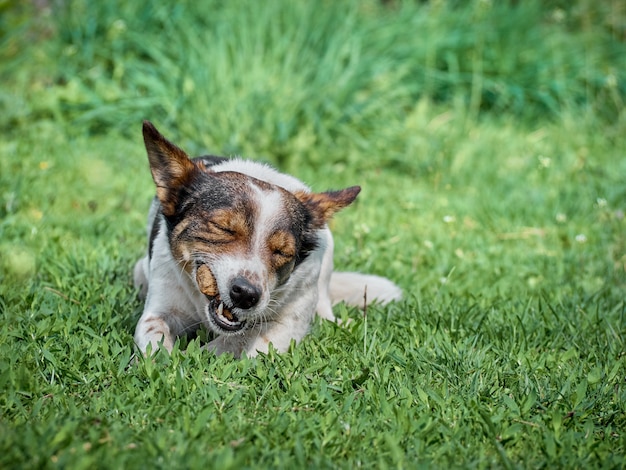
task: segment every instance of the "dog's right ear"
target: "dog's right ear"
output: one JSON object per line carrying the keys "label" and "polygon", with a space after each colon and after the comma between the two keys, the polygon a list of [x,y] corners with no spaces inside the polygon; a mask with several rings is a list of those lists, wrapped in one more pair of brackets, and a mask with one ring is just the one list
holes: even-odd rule
{"label": "dog's right ear", "polygon": [[313,228],[318,229],[322,228],[336,212],[346,207],[354,201],[358,195],[361,189],[358,185],[344,189],[335,191],[330,191],[319,193],[311,193],[303,191],[298,191],[293,194],[309,211]]}
{"label": "dog's right ear", "polygon": [[189,182],[197,168],[184,151],[166,139],[155,127],[152,123],[146,120],[143,124],[143,137],[149,160],[152,176],[155,183],[157,196],[161,203],[164,215],[169,216],[174,215],[178,199],[179,189]]}

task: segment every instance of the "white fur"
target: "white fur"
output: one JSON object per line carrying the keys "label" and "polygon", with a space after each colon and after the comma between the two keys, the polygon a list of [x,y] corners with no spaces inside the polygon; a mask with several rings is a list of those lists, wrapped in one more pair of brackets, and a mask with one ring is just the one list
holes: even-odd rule
{"label": "white fur", "polygon": [[[208,349],[221,353],[228,352],[238,357],[244,352],[250,357],[268,350],[270,342],[279,351],[286,351],[292,340],[299,341],[307,334],[316,313],[325,319],[334,320],[332,305],[341,301],[363,308],[365,291],[368,303],[377,300],[384,303],[401,298],[401,290],[386,278],[356,273],[333,273],[333,240],[329,228],[318,230],[318,246],[295,270],[285,284],[264,294],[258,304],[247,312],[237,312],[255,319],[254,326],[240,333],[219,336],[207,345]],[[149,346],[153,352],[161,345],[171,352],[176,337],[192,331],[208,321],[205,311],[207,299],[199,290],[195,280],[182,270],[171,254],[166,229],[162,227],[154,242],[152,259],[146,255],[137,262],[134,271],[135,284],[146,297],[144,311],[136,327],[135,340],[140,350],[145,353]],[[294,177],[280,173],[268,166],[248,160],[234,159],[212,167],[212,171],[236,171],[281,187],[291,192],[310,190],[306,185]],[[241,268],[253,271],[262,277],[267,270],[258,256],[251,252],[248,257],[239,259],[227,258],[215,267],[215,276],[220,292],[227,292],[226,279]],[[265,199],[259,221],[272,217],[272,208],[276,201],[266,194],[258,196]],[[158,203],[151,208],[150,215],[154,217]]]}

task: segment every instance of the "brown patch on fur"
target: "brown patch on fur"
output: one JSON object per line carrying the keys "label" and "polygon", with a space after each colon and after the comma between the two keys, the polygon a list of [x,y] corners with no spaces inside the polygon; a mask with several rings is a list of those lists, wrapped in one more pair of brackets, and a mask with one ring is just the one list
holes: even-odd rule
{"label": "brown patch on fur", "polygon": [[277,281],[280,284],[286,281],[293,270],[295,265],[297,250],[296,241],[293,234],[287,231],[281,230],[270,235],[267,241],[270,265],[274,268]]}
{"label": "brown patch on fur", "polygon": [[216,280],[208,266],[203,264],[197,269],[196,280],[198,284],[200,291],[204,294],[211,297],[215,297],[219,293]]}
{"label": "brown patch on fur", "polygon": [[[188,219],[183,220],[172,230],[170,246],[175,259],[182,263],[192,260],[197,253],[216,255],[236,252],[234,251],[244,252],[249,249],[251,227],[247,224],[245,215],[237,211],[222,209]],[[191,265],[187,262],[182,268],[191,273]],[[190,230],[192,234],[185,234]]]}
{"label": "brown patch on fur", "polygon": [[161,203],[163,212],[167,216],[174,215],[178,199],[178,190],[189,182],[196,171],[209,171],[202,162],[193,163],[184,151],[169,141],[148,121],[143,121],[143,137],[149,160],[153,179],[157,187],[156,191],[158,199]]}
{"label": "brown patch on fur", "polygon": [[224,210],[216,210],[211,214],[207,228],[207,234],[211,237],[208,239],[216,238],[215,242],[223,239],[230,240],[249,238],[251,228],[247,222],[245,216],[240,211]]}
{"label": "brown patch on fur", "polygon": [[171,340],[168,341],[169,333],[169,328],[166,322],[162,318],[156,317],[152,317],[145,320],[144,323],[146,327],[145,333],[147,334],[160,333],[163,337],[167,348],[167,344],[171,344]]}
{"label": "brown patch on fur", "polygon": [[161,318],[156,317],[152,317],[147,319],[146,319],[144,323],[150,323],[155,322],[159,323],[163,321]]}
{"label": "brown patch on fur", "polygon": [[359,185],[336,191],[329,191],[321,193],[310,193],[302,191],[298,191],[293,195],[305,205],[313,217],[312,224],[314,228],[322,228],[327,221],[337,212],[352,203],[358,195],[361,189]]}
{"label": "brown patch on fur", "polygon": [[[191,224],[191,220],[183,220],[176,225],[170,236],[173,242],[170,244],[173,256],[179,261],[189,261],[191,252],[196,248],[191,244],[178,242],[180,236]],[[186,272],[190,273],[191,267],[187,262],[183,267]]]}
{"label": "brown patch on fur", "polygon": [[272,257],[273,264],[281,265],[291,260],[296,255],[296,245],[294,237],[290,232],[284,231],[281,230],[273,233],[269,238],[267,244]]}

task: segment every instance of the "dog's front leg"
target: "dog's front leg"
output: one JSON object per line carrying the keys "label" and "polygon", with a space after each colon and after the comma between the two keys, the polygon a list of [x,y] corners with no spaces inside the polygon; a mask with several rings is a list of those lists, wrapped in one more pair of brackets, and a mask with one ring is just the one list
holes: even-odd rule
{"label": "dog's front leg", "polygon": [[152,353],[156,352],[161,344],[169,352],[173,350],[174,339],[170,327],[163,317],[155,314],[144,312],[137,325],[134,336],[135,342],[142,353],[145,354],[150,344]]}

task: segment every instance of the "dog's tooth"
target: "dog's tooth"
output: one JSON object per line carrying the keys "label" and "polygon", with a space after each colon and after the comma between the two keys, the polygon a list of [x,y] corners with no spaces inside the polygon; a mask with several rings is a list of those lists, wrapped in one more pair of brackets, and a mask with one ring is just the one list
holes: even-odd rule
{"label": "dog's tooth", "polygon": [[216,313],[221,316],[223,313],[224,306],[223,302],[220,302],[219,306],[217,308]]}

